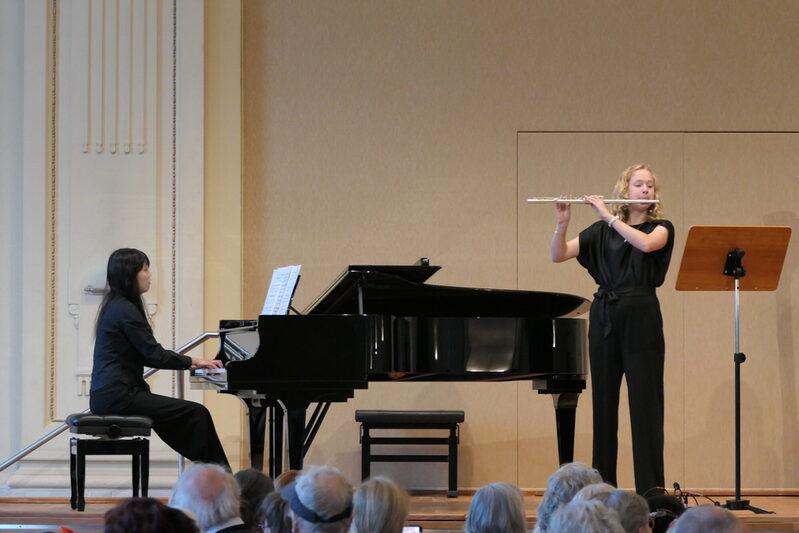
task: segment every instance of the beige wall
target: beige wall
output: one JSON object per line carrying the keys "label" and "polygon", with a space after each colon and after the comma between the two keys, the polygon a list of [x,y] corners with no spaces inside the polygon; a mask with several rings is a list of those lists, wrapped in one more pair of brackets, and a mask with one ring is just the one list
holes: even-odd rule
{"label": "beige wall", "polygon": [[[241,45],[241,6],[238,0],[205,2],[205,83],[206,95],[205,118],[205,218],[205,301],[204,324],[205,332],[219,329],[219,319],[233,319],[241,317],[242,272],[241,207]],[[204,402],[214,415],[215,424],[231,465],[240,463],[244,446],[242,425],[240,400],[233,396],[206,392]],[[214,358],[218,343],[206,343],[205,357]]]}
{"label": "beige wall", "polygon": [[[526,196],[609,192],[616,175],[627,163],[648,160],[662,176],[668,216],[679,232],[670,274],[660,292],[667,334],[667,479],[695,488],[732,487],[732,296],[719,293],[677,293],[674,286],[688,226],[695,224],[796,224],[798,121],[795,105],[799,58],[794,42],[799,5],[793,2],[502,2],[244,2],[242,6],[242,314],[253,318],[260,308],[272,268],[287,264],[304,265],[296,306],[302,309],[348,263],[411,263],[422,255],[445,267],[431,280],[439,284],[565,291],[589,297],[594,288],[578,264],[554,265],[548,261],[548,243],[553,225],[550,209],[525,205]],[[354,480],[359,476],[356,408],[458,408],[467,411],[462,433],[461,487],[476,487],[491,481],[512,481],[526,488],[542,487],[556,464],[552,404],[522,384],[373,384],[346,404],[335,404],[307,461],[336,463]],[[799,299],[796,283],[797,253],[790,249],[779,291],[743,296],[742,348],[751,357],[744,367],[744,487],[797,489],[797,479],[795,325],[791,311]],[[374,470],[395,476],[408,487],[443,487],[445,468],[384,465]],[[584,394],[578,412],[576,459],[590,463],[590,400]],[[629,428],[621,427],[620,485],[632,486]],[[572,232],[592,221],[589,211],[576,215]]]}

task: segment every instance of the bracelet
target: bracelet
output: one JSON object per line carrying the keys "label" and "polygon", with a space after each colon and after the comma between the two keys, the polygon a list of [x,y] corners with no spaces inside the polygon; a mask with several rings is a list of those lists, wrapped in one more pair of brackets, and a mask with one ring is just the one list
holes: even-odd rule
{"label": "bracelet", "polygon": [[608,226],[611,227],[612,227],[614,223],[618,220],[620,220],[620,217],[617,215],[608,221]]}

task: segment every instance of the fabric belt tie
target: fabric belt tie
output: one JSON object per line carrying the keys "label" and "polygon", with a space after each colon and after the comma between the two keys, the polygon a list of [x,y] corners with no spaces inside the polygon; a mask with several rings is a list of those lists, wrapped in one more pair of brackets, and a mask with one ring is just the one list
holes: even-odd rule
{"label": "fabric belt tie", "polygon": [[618,301],[620,297],[628,297],[647,296],[655,294],[655,288],[651,287],[626,287],[611,289],[600,287],[594,295],[595,302],[599,304],[598,315],[599,320],[602,331],[604,337],[608,337],[612,331],[612,325],[610,317],[610,306]]}

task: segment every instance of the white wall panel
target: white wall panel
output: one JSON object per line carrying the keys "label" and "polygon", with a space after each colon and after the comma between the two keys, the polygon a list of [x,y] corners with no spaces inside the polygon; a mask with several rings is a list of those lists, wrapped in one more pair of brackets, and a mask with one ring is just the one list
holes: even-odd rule
{"label": "white wall panel", "polygon": [[[203,190],[203,10],[200,1],[178,1],[179,25],[171,3],[154,0],[77,0],[73,2],[17,2],[3,5],[3,24],[25,23],[3,34],[3,48],[20,56],[3,56],[3,66],[18,74],[9,94],[21,112],[8,114],[16,123],[0,131],[0,140],[11,135],[11,128],[25,126],[23,140],[7,146],[21,155],[3,162],[3,180],[9,180],[8,215],[21,215],[10,238],[3,237],[1,249],[17,260],[3,275],[18,288],[3,295],[9,303],[24,302],[20,320],[7,320],[8,327],[22,330],[10,352],[27,354],[19,368],[19,378],[9,390],[18,392],[20,399],[0,414],[0,421],[22,429],[0,439],[2,455],[10,455],[58,425],[67,414],[88,408],[95,319],[101,296],[86,289],[104,287],[106,262],[111,251],[121,247],[139,248],[149,255],[154,273],[153,285],[145,297],[159,342],[174,349],[202,332]],[[63,434],[21,461],[0,493],[33,495],[68,487],[68,434]],[[129,486],[129,466],[120,467],[125,459],[89,465],[87,495]],[[170,488],[176,476],[176,455],[154,436],[152,488]],[[174,373],[161,372],[150,382],[155,392],[174,394]],[[48,80],[57,79],[55,105],[47,108]],[[54,315],[54,328],[45,329],[48,314]],[[195,400],[203,397],[199,392],[186,393]],[[185,132],[188,142],[177,141]]]}
{"label": "white wall panel", "polygon": [[[23,182],[25,137],[20,133],[25,129],[24,112],[25,93],[24,58],[25,43],[24,26],[25,7],[22,0],[0,2],[0,92],[3,96],[0,100],[0,188],[3,192],[0,197],[0,255],[2,259],[0,271],[0,285],[5,289],[0,292],[0,365],[7,370],[0,375],[0,387],[7,399],[0,408],[0,427],[19,427],[21,420],[20,399],[21,395],[23,326],[21,307],[24,292],[23,285],[25,274],[23,250],[26,243],[23,233],[25,225],[26,208],[23,200],[25,191]],[[0,457],[9,456],[21,443],[21,434],[16,432],[7,432],[8,437],[0,440]],[[31,243],[41,244],[41,240],[35,240],[36,232],[31,228]],[[41,214],[34,204],[34,214]]]}
{"label": "white wall panel", "polygon": [[[159,189],[160,179],[159,156],[156,150],[127,152],[117,149],[117,117],[131,108],[118,98],[117,72],[122,68],[128,68],[129,55],[118,55],[118,27],[130,25],[130,12],[117,12],[116,2],[94,1],[63,5],[60,20],[66,23],[60,26],[58,145],[58,189],[57,193],[59,262],[58,364],[55,418],[62,420],[71,412],[82,410],[87,403],[94,337],[94,322],[102,295],[87,292],[88,287],[104,288],[106,261],[111,251],[122,246],[141,249],[150,256],[154,272],[153,287],[145,297],[158,331],[165,331],[171,325],[159,315],[159,303],[170,290],[170,278],[162,276],[170,265],[159,261],[159,208],[164,201],[170,204],[171,191]],[[150,102],[155,102],[159,94],[156,84],[159,64],[156,56],[152,55],[145,68]],[[88,130],[94,150],[83,151],[84,122],[80,119],[85,113],[83,104],[88,104],[88,116],[101,118]],[[151,31],[141,37],[153,50],[159,46],[159,36],[151,23]],[[138,111],[150,115],[151,136],[155,136],[156,108],[152,106]],[[86,78],[100,81],[86,93]],[[90,51],[86,54],[86,34],[92,35]]]}

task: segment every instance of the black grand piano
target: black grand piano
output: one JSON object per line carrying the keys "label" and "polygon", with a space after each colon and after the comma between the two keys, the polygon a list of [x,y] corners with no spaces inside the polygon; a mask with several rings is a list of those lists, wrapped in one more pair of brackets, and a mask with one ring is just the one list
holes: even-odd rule
{"label": "black grand piano", "polygon": [[[283,416],[286,423],[290,469],[301,469],[304,458],[332,402],[344,402],[353,397],[355,389],[366,389],[371,381],[496,381],[529,380],[539,393],[552,395],[555,406],[560,463],[573,461],[575,414],[579,394],[585,387],[586,361],[586,321],[576,317],[588,310],[589,302],[582,297],[559,293],[438,286],[425,283],[440,268],[424,261],[412,266],[350,265],[301,315],[261,315],[257,321],[225,320],[220,323],[220,357],[226,364],[222,371],[192,371],[192,387],[214,387],[242,398],[249,408],[252,467],[263,468],[265,426],[269,427],[269,474],[274,477],[282,471]],[[307,411],[312,403],[318,404],[308,420]]]}

